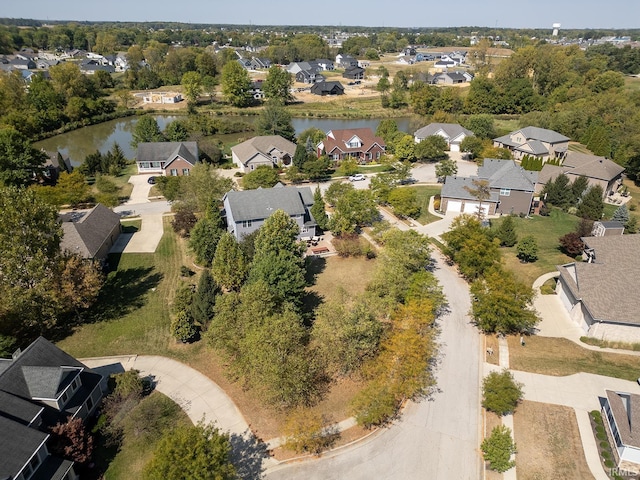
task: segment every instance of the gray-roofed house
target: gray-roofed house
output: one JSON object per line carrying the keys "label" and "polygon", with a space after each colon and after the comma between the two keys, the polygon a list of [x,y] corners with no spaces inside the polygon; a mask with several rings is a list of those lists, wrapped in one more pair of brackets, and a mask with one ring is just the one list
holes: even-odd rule
{"label": "gray-roofed house", "polygon": [[438,123],[433,123],[421,128],[414,133],[414,139],[417,144],[429,136],[438,135],[442,137],[446,140],[450,150],[456,152],[460,151],[460,143],[468,136],[472,136],[474,133],[458,124]]}
{"label": "gray-roofed house", "polygon": [[249,172],[260,166],[264,165],[274,167],[281,165],[286,167],[291,165],[296,148],[294,143],[278,135],[272,135],[268,136],[260,136],[254,137],[231,148],[233,162],[245,172]]}
{"label": "gray-roofed house", "polygon": [[616,466],[622,470],[633,471],[638,471],[640,467],[640,395],[634,393],[605,390],[605,397],[600,398],[606,431],[614,455]]}
{"label": "gray-roofed house", "polygon": [[189,175],[192,167],[197,163],[199,156],[197,142],[145,142],[138,144],[137,150],[136,161],[138,169],[138,173],[143,174],[144,173],[159,174],[166,176],[184,176]]}
{"label": "gray-roofed house", "polygon": [[622,183],[622,174],[625,168],[607,158],[573,151],[568,151],[565,156],[561,166],[545,164],[540,172],[536,191],[541,192],[547,182],[554,179],[559,175],[563,173],[568,176],[571,182],[582,176],[587,178],[590,186],[594,186],[599,185],[602,189],[604,198],[616,192]]}
{"label": "gray-roofed house", "polygon": [[316,83],[312,86],[310,90],[312,94],[323,96],[330,95],[340,95],[344,94],[344,88],[340,82],[336,81],[322,81]]}
{"label": "gray-roofed house", "polygon": [[489,183],[490,191],[490,197],[482,202],[482,215],[505,214],[529,214],[532,206],[537,176],[537,172],[526,171],[512,160],[485,159],[483,165],[479,167],[477,177],[467,177],[447,176],[441,192],[441,210],[447,212],[477,214],[480,209],[480,203],[476,197],[471,194],[469,190],[476,188],[473,184],[473,180],[484,180]]}
{"label": "gray-roofed house", "polygon": [[556,288],[558,297],[574,322],[582,328],[586,335],[611,341],[640,342],[640,319],[637,300],[640,296],[640,285],[636,280],[640,267],[640,234],[628,235],[582,237],[585,249],[582,262],[574,262],[556,267],[560,273]]}
{"label": "gray-roofed house", "polygon": [[0,447],[0,479],[20,479],[73,480],[78,478],[73,468],[73,462],[50,455],[46,445],[49,438],[49,428],[60,422],[66,422],[69,417],[85,419],[94,413],[102,397],[106,384],[103,376],[93,371],[40,336],[23,351],[16,352],[11,359],[0,359]]}
{"label": "gray-roofed house", "polygon": [[360,80],[364,79],[365,71],[363,68],[356,66],[354,67],[347,67],[344,72],[343,75],[344,78],[355,80]]}
{"label": "gray-roofed house", "polygon": [[121,230],[120,217],[110,209],[101,204],[97,204],[94,208],[89,210],[75,211],[60,215],[62,223],[63,235],[61,243],[61,249],[88,259],[105,260],[111,248],[120,234]]}
{"label": "gray-roofed house", "polygon": [[529,126],[512,132],[504,136],[493,139],[494,146],[511,150],[516,159],[520,159],[526,155],[533,156],[545,160],[564,157],[567,151],[568,147],[569,138],[554,131],[542,128]]}
{"label": "gray-roofed house", "polygon": [[311,187],[287,187],[279,185],[272,188],[241,191],[229,191],[223,199],[224,210],[227,221],[228,231],[232,233],[238,241],[244,236],[250,234],[260,228],[266,219],[278,210],[284,210],[300,227],[299,238],[316,236],[316,222],[309,210],[314,202]]}

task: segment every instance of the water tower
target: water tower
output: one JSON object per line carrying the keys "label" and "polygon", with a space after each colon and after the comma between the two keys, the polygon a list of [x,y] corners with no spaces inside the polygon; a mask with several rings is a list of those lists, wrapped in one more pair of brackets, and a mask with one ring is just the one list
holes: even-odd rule
{"label": "water tower", "polygon": [[559,29],[561,26],[561,24],[559,23],[554,23],[552,26],[553,29],[552,36],[557,37],[558,35]]}

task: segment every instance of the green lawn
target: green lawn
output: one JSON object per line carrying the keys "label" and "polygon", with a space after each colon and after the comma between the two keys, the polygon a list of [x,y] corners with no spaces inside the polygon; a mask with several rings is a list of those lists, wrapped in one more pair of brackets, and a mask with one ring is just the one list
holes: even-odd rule
{"label": "green lawn", "polygon": [[85,314],[87,323],[77,328],[73,334],[58,343],[59,347],[76,357],[86,357],[125,354],[167,354],[171,340],[169,329],[169,306],[180,279],[180,268],[185,262],[183,255],[178,247],[178,240],[166,218],[164,227],[165,233],[155,254],[132,254],[110,255],[111,268],[117,267],[116,271],[109,273],[106,283],[94,308]]}
{"label": "green lawn", "polygon": [[420,216],[416,220],[423,225],[442,219],[428,212],[429,198],[435,195],[440,194],[442,186],[438,185],[429,186],[418,186],[406,187],[413,189],[417,192],[417,197],[421,210]]}
{"label": "green lawn", "polygon": [[[528,235],[531,235],[537,240],[539,259],[533,263],[523,264],[516,256],[517,252],[515,247],[501,249],[506,267],[513,271],[517,277],[530,286],[536,278],[545,273],[556,270],[555,266],[573,261],[573,259],[560,251],[558,239],[565,234],[574,230],[579,220],[577,217],[568,214],[558,209],[553,209],[550,215],[545,217],[536,215],[529,218],[514,217],[518,238],[522,238]],[[494,219],[492,223],[492,228],[498,227],[503,219]]]}

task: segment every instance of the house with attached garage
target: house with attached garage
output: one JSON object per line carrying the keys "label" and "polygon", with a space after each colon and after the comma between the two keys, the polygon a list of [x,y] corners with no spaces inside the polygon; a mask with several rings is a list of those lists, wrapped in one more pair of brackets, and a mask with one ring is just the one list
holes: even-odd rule
{"label": "house with attached garage", "polygon": [[237,240],[241,240],[243,236],[250,234],[260,228],[269,217],[277,210],[283,210],[297,223],[300,230],[299,238],[316,236],[316,222],[309,210],[314,203],[313,194],[310,187],[287,187],[279,184],[272,188],[240,191],[230,191],[223,197],[224,212],[227,222],[228,231],[233,234]]}
{"label": "house with attached garage", "polygon": [[637,281],[637,275],[640,270],[640,234],[624,235],[582,237],[585,247],[582,262],[574,262],[556,267],[560,273],[556,287],[558,297],[573,321],[589,336],[605,340],[632,343],[640,342],[640,317],[638,313],[638,299],[640,295],[640,285]]}
{"label": "house with attached garage", "polygon": [[144,142],[138,144],[136,158],[136,162],[139,174],[157,174],[165,176],[189,176],[192,167],[198,162],[199,155],[197,142]]}
{"label": "house with attached garage", "polygon": [[605,396],[600,398],[601,408],[606,432],[614,455],[615,464],[619,469],[636,472],[640,470],[640,395],[634,393],[605,390]]}
{"label": "house with attached garage", "polygon": [[16,480],[74,480],[78,478],[74,468],[74,462],[53,455],[49,452],[48,445],[52,439],[51,427],[75,418],[85,420],[95,412],[106,388],[106,379],[40,336],[23,351],[18,350],[10,359],[0,359],[0,478]]}
{"label": "house with attached garage", "polygon": [[528,155],[546,160],[564,157],[568,149],[569,138],[554,131],[542,128],[529,126],[512,132],[504,136],[493,139],[493,143],[495,147],[504,148],[510,150],[516,159],[521,159],[523,156]]}
{"label": "house with attached garage", "polygon": [[241,143],[231,148],[233,163],[239,167],[245,173],[252,171],[259,166],[267,166],[271,167],[282,166],[287,167],[291,165],[296,148],[294,143],[278,135],[271,135],[269,136],[258,136]]}
{"label": "house with attached garage", "polygon": [[355,159],[360,163],[365,163],[379,159],[385,153],[386,145],[382,138],[375,136],[374,132],[369,128],[358,128],[354,129],[331,130],[327,133],[326,138],[317,145],[317,153],[318,157],[325,154],[331,159],[338,161],[349,158]]}
{"label": "house with attached garage", "polygon": [[547,183],[562,174],[567,175],[571,183],[581,176],[587,178],[590,186],[601,186],[604,198],[615,193],[622,184],[622,174],[625,168],[607,158],[568,150],[560,166],[546,163],[542,167],[536,187],[536,192],[541,192]]}
{"label": "house with attached garage", "polygon": [[416,143],[419,143],[426,138],[430,136],[437,135],[443,137],[446,141],[450,151],[459,152],[461,142],[468,136],[472,136],[474,133],[458,124],[440,123],[433,123],[421,128],[414,133],[414,139]]}
{"label": "house with attached garage", "polygon": [[349,79],[356,80],[360,80],[364,79],[365,70],[360,67],[356,66],[354,67],[350,67],[346,68],[343,74],[343,77]]}
{"label": "house with attached garage", "polygon": [[104,261],[121,233],[120,216],[102,204],[98,204],[90,210],[76,210],[59,216],[62,223],[63,236],[61,242],[61,250],[89,259]]}
{"label": "house with attached garage", "polygon": [[[477,214],[482,208],[482,215],[507,214],[530,214],[534,198],[534,189],[538,172],[526,171],[512,160],[485,159],[483,165],[478,168],[477,176],[469,177],[447,176],[441,192],[441,210],[447,213],[462,213]],[[474,180],[484,180],[489,184],[490,196],[480,202],[470,191],[475,189]]]}

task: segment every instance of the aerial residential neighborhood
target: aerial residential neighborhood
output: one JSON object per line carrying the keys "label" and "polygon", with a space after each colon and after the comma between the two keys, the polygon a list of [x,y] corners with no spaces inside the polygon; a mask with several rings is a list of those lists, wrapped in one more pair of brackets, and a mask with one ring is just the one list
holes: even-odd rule
{"label": "aerial residential neighborhood", "polygon": [[94,6],[7,4],[0,27],[0,478],[13,480],[141,479],[422,479],[499,480],[640,478],[640,325],[637,314],[640,237],[640,35],[631,6],[615,1],[599,16],[557,5],[552,19],[495,10],[499,23],[477,4],[430,5],[429,17],[454,26],[421,28],[415,4],[401,3],[383,13],[377,5],[327,4],[278,10],[278,18],[256,3],[211,6],[195,1],[181,9],[159,2],[98,9]]}

